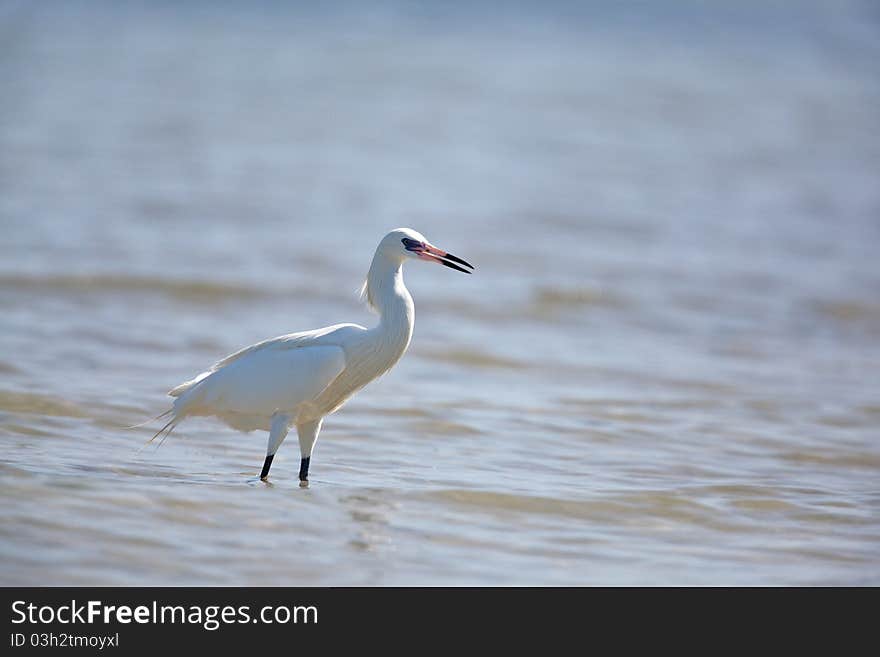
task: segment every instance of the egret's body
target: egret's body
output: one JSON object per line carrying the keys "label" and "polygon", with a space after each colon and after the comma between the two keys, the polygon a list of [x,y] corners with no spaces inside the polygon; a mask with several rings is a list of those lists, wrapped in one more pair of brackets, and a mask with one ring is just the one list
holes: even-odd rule
{"label": "egret's body", "polygon": [[402,267],[408,257],[436,262],[469,273],[454,263],[468,264],[431,245],[418,233],[410,229],[398,229],[385,236],[376,250],[364,288],[365,297],[380,316],[379,324],[370,329],[354,324],[343,324],[277,337],[243,349],[218,362],[209,370],[171,390],[169,394],[176,398],[170,411],[171,419],[154,437],[172,430],[184,418],[190,416],[214,416],[241,431],[266,430],[270,433],[261,479],[267,477],[274,455],[292,427],[297,427],[301,454],[300,480],[307,481],[310,458],[325,416],[337,410],[356,392],[395,365],[409,346],[414,325],[414,303],[403,282]]}

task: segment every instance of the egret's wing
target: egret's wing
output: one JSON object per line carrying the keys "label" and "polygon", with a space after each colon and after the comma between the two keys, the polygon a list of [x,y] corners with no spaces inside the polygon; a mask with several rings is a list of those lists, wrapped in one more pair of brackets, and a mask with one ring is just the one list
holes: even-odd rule
{"label": "egret's wing", "polygon": [[364,327],[354,324],[339,324],[315,330],[293,333],[265,340],[240,350],[226,357],[218,362],[212,367],[211,371],[216,371],[252,353],[266,349],[294,349],[311,345],[332,344],[338,345],[351,331],[364,331]]}
{"label": "egret's wing", "polygon": [[199,383],[196,405],[217,414],[232,413],[271,415],[278,410],[293,410],[302,403],[312,401],[345,369],[346,363],[345,351],[339,346],[329,345],[313,345],[290,349],[275,345],[239,355],[235,360],[216,370]]}
{"label": "egret's wing", "polygon": [[200,384],[216,373],[237,362],[263,352],[279,353],[306,347],[321,346],[343,346],[347,338],[366,330],[361,326],[354,324],[339,324],[315,330],[289,334],[266,340],[240,350],[226,357],[213,365],[211,369],[201,373],[194,378],[183,383],[170,390],[168,394],[173,397],[181,397],[190,392],[195,393],[197,386],[201,390]]}

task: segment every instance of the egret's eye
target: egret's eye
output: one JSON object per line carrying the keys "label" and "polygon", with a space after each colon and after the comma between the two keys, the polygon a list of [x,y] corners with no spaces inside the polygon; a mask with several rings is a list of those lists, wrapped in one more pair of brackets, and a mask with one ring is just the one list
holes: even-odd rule
{"label": "egret's eye", "polygon": [[416,252],[424,249],[425,245],[420,241],[409,238],[402,238],[402,242],[406,250]]}

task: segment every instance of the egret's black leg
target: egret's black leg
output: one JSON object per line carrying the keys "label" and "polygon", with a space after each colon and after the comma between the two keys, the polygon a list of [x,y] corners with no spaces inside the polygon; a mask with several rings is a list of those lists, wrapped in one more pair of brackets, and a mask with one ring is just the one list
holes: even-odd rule
{"label": "egret's black leg", "polygon": [[274,458],[274,454],[266,456],[260,477],[261,480],[265,480],[267,478],[272,462]]}
{"label": "egret's black leg", "polygon": [[323,422],[323,418],[296,425],[299,438],[301,461],[301,465],[299,475],[300,483],[300,487],[307,488],[309,484],[308,478],[310,459],[312,452]]}
{"label": "egret's black leg", "polygon": [[266,456],[260,478],[266,480],[275,454],[287,435],[290,425],[291,420],[289,416],[281,413],[275,413],[271,418],[269,438],[268,440]]}

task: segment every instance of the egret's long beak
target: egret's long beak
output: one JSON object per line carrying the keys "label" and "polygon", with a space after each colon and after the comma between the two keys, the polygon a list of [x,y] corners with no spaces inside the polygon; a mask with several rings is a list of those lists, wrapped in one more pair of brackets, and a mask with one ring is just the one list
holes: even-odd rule
{"label": "egret's long beak", "polygon": [[414,252],[421,259],[432,262],[436,262],[459,271],[470,274],[472,272],[459,265],[474,269],[474,266],[462,259],[438,248],[426,242],[417,242],[414,240],[405,239],[404,242],[407,250]]}

